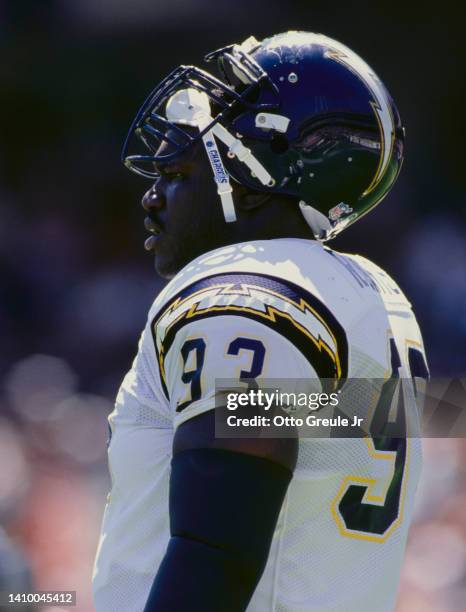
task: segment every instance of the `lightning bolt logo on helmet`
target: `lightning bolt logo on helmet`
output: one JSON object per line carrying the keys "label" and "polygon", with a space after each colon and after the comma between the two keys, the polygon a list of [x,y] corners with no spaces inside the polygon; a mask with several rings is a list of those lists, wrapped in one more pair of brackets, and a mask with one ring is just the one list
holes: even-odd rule
{"label": "lightning bolt logo on helmet", "polygon": [[[380,131],[381,141],[381,150],[379,163],[375,174],[370,184],[362,195],[367,195],[375,188],[382,178],[388,167],[389,161],[392,153],[395,135],[394,118],[385,88],[377,76],[367,63],[361,58],[344,45],[335,41],[331,41],[332,47],[325,53],[326,57],[330,58],[341,63],[362,80],[371,93],[374,99],[369,102],[375,114]],[[329,39],[325,37],[328,45]]]}

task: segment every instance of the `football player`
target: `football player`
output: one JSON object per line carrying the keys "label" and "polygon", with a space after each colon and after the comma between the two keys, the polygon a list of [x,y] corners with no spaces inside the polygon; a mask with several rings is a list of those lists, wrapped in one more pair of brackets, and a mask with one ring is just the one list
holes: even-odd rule
{"label": "football player", "polygon": [[336,253],[324,244],[376,206],[392,187],[402,164],[404,133],[396,107],[382,82],[365,62],[347,47],[325,36],[303,32],[285,32],[259,42],[253,37],[207,55],[212,71],[182,65],[165,78],[148,97],[133,122],[122,156],[128,168],[155,181],[142,200],[149,235],[144,247],[154,254],[157,273],[171,279],[151,308],[134,363],[122,383],[110,421],[112,434],[108,452],[112,481],[94,571],[96,609],[103,612],[219,612],[392,611],[421,462],[419,439],[400,435],[371,435],[355,438],[223,438],[215,435],[216,380],[286,380],[330,381],[344,399],[351,380],[387,379],[389,402],[367,384],[357,394],[358,411],[380,421],[390,410],[399,378],[411,381],[396,419],[411,423],[411,433],[418,431],[414,378],[428,375],[420,331],[406,296],[384,271],[361,256]]}

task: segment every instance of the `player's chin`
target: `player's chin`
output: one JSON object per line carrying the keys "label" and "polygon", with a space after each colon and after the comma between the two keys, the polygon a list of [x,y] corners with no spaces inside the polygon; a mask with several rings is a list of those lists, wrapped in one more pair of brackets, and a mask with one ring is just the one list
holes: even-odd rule
{"label": "player's chin", "polygon": [[185,258],[174,243],[164,235],[165,240],[160,240],[156,250],[154,250],[155,258],[155,269],[158,275],[168,280],[174,277],[186,263]]}
{"label": "player's chin", "polygon": [[161,277],[168,280],[172,279],[177,273],[173,266],[171,262],[167,262],[162,258],[158,255],[155,255],[155,260],[154,265],[156,273]]}

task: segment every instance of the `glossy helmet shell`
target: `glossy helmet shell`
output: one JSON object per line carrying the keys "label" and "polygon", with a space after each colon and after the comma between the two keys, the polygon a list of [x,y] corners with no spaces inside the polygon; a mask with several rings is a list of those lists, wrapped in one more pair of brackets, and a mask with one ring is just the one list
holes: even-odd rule
{"label": "glossy helmet shell", "polygon": [[[325,239],[331,238],[378,204],[394,184],[402,164],[404,133],[396,107],[386,88],[374,72],[360,57],[340,43],[322,35],[303,32],[288,32],[263,40],[250,55],[269,77],[272,86],[260,88],[257,99],[251,100],[258,107],[275,106],[273,112],[290,120],[285,133],[262,128],[257,120],[257,111],[246,108],[231,121],[231,131],[237,133],[275,179],[274,191],[295,197],[323,215],[321,232],[315,230],[316,236]],[[226,165],[235,180],[255,190],[271,191],[259,183],[238,160],[229,160]],[[227,78],[233,79],[234,70],[229,69],[224,50],[213,54]]]}

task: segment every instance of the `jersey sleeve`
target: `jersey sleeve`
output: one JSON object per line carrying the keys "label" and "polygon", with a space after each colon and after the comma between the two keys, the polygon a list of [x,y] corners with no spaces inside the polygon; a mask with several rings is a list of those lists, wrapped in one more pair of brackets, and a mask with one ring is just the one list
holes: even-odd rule
{"label": "jersey sleeve", "polygon": [[231,381],[235,388],[247,388],[242,379],[254,379],[259,383],[279,379],[285,381],[327,379],[334,380],[336,384],[345,377],[347,365],[347,349],[344,331],[330,312],[316,297],[284,279],[258,274],[235,274],[231,273],[205,278],[191,284],[170,300],[153,320],[152,329],[160,376],[165,395],[170,404],[175,427],[191,418],[216,407],[216,388],[219,382]]}

